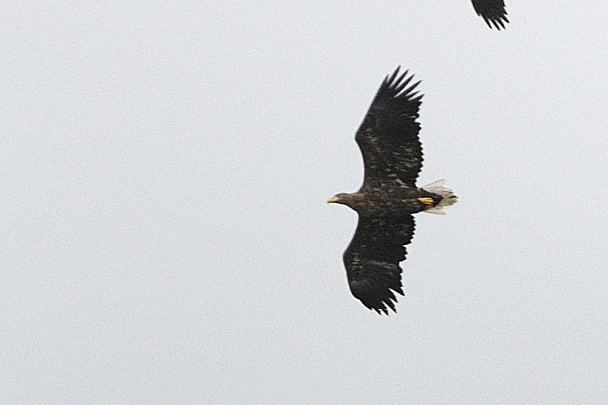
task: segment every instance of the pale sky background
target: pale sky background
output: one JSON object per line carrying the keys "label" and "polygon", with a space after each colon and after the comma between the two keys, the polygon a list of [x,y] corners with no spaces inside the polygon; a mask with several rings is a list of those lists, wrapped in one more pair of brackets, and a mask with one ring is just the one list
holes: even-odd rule
{"label": "pale sky background", "polygon": [[[466,0],[417,0],[285,2],[239,1],[4,2],[0,16],[0,202],[0,404],[601,404],[608,398],[608,135],[608,3],[508,0],[509,26],[503,31],[490,30]],[[422,80],[421,135],[426,158],[419,184],[445,178],[461,199],[445,216],[418,215],[416,234],[403,267],[404,297],[399,298],[398,313],[382,317],[362,306],[349,292],[341,257],[356,228],[356,214],[345,207],[324,203],[334,193],[355,191],[361,185],[363,164],[353,136],[383,78],[401,64]]]}

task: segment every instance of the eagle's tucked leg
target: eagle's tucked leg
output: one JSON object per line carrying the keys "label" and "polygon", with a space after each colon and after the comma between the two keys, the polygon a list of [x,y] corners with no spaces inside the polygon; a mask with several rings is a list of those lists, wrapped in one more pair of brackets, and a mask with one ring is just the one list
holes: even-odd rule
{"label": "eagle's tucked leg", "polygon": [[428,209],[433,207],[434,206],[434,202],[433,198],[429,197],[422,197],[418,198],[419,201],[425,204],[426,208],[424,209]]}

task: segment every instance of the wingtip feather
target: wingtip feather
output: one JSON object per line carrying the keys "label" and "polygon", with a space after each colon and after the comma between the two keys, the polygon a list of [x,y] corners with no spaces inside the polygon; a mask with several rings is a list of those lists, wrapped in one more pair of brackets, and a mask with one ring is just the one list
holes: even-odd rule
{"label": "wingtip feather", "polygon": [[415,74],[409,74],[409,69],[400,74],[401,66],[398,66],[392,74],[387,75],[383,83],[383,85],[380,91],[383,93],[382,89],[390,91],[390,96],[393,98],[397,98],[404,97],[408,100],[415,101],[420,101],[423,96],[419,91],[414,91],[421,82],[421,79],[408,87],[407,87],[415,77]]}

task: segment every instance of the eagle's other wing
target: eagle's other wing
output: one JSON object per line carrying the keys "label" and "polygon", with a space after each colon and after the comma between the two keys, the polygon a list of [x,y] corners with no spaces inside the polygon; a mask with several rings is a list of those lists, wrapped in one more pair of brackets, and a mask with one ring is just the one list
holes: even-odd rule
{"label": "eagle's other wing", "polygon": [[372,218],[360,217],[357,229],[353,238],[343,257],[351,293],[367,307],[379,313],[388,314],[389,308],[396,312],[395,306],[396,300],[394,292],[403,295],[399,262],[405,260],[406,252],[404,245],[409,244],[413,236],[415,226],[414,217],[408,214],[401,217]]}
{"label": "eagle's other wing", "polygon": [[408,71],[400,75],[398,67],[391,77],[387,76],[378,91],[355,137],[362,153],[365,167],[364,186],[378,187],[384,184],[394,184],[399,180],[409,186],[414,187],[423,162],[421,145],[418,135],[421,126],[416,121],[422,96],[415,89],[419,81],[407,87],[413,79],[413,75],[406,78]]}
{"label": "eagle's other wing", "polygon": [[482,17],[489,27],[492,28],[492,25],[499,30],[505,27],[505,23],[509,23],[505,6],[504,0],[472,0],[473,6],[478,15]]}

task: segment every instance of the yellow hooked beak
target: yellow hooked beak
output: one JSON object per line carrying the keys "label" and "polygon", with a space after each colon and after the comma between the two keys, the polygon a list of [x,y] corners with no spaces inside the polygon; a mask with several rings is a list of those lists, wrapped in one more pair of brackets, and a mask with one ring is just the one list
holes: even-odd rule
{"label": "yellow hooked beak", "polygon": [[335,203],[339,201],[339,199],[335,196],[332,197],[327,200],[327,203]]}

